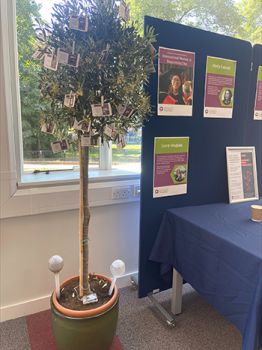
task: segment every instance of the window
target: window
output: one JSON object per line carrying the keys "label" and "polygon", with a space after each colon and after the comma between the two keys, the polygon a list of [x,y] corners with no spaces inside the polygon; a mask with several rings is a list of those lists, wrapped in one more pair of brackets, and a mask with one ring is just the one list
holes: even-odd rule
{"label": "window", "polygon": [[[79,175],[78,156],[78,149],[72,145],[68,151],[61,153],[53,153],[50,146],[51,141],[55,141],[53,136],[43,133],[39,124],[39,114],[41,114],[41,106],[39,102],[40,93],[38,85],[38,77],[41,67],[41,62],[31,58],[36,49],[35,34],[33,28],[34,18],[40,18],[45,21],[51,23],[52,5],[60,0],[16,0],[16,14],[19,74],[20,88],[21,119],[22,135],[22,152],[21,170],[22,172],[21,181],[26,183],[46,181],[57,179],[78,179]],[[108,175],[113,175],[140,174],[141,132],[135,132],[131,129],[126,138],[127,144],[124,149],[119,149],[114,145],[95,146],[90,149],[90,177],[96,177],[101,175],[100,170],[109,170]]]}

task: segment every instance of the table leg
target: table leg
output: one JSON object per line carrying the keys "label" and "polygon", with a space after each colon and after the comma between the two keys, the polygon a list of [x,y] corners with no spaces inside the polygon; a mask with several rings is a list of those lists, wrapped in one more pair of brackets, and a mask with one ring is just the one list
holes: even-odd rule
{"label": "table leg", "polygon": [[182,305],[182,291],[183,281],[182,277],[177,271],[174,267],[173,270],[173,280],[172,293],[171,306],[171,310],[174,315],[181,313]]}

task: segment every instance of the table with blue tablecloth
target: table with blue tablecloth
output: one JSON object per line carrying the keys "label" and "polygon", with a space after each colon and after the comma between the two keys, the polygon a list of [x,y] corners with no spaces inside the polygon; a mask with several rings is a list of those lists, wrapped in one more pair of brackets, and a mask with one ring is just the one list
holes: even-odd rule
{"label": "table with blue tablecloth", "polygon": [[262,204],[261,198],[259,201],[230,204],[221,203],[170,209],[165,212],[161,224],[151,255],[150,260],[161,263],[161,274],[165,275],[173,267],[182,277],[186,281],[191,284],[194,289],[239,329],[243,337],[242,350],[256,350],[262,347],[262,222],[252,222],[251,218],[250,204]]}

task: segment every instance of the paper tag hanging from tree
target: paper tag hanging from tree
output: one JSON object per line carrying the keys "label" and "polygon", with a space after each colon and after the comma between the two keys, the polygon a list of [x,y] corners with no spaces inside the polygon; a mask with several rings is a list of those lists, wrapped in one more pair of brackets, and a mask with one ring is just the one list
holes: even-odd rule
{"label": "paper tag hanging from tree", "polygon": [[88,132],[89,134],[91,127],[91,121],[88,122],[88,121],[83,120],[78,123],[78,127],[77,129],[83,132]]}
{"label": "paper tag hanging from tree", "polygon": [[68,64],[68,60],[69,54],[65,49],[59,48],[58,49],[57,53],[58,59],[58,63],[64,64]]}
{"label": "paper tag hanging from tree", "polygon": [[86,147],[91,145],[91,136],[86,134],[82,135],[81,136],[81,145],[82,147]]}
{"label": "paper tag hanging from tree", "polygon": [[91,146],[97,146],[98,145],[99,137],[97,136],[92,136],[91,139]]}
{"label": "paper tag hanging from tree", "polygon": [[104,134],[109,137],[111,138],[113,131],[113,130],[112,126],[106,125],[104,129]]}
{"label": "paper tag hanging from tree", "polygon": [[80,58],[80,54],[76,54],[73,53],[69,54],[68,61],[67,65],[68,64],[70,66],[77,68],[79,65]]}
{"label": "paper tag hanging from tree", "polygon": [[56,153],[68,150],[69,146],[68,141],[64,139],[65,140],[61,140],[57,141],[51,143],[51,146],[53,153]]}
{"label": "paper tag hanging from tree", "polygon": [[60,48],[59,47],[57,55],[58,57],[58,62],[62,64],[68,65],[76,68],[79,66],[80,56],[80,54],[70,53]]}
{"label": "paper tag hanging from tree", "polygon": [[130,10],[129,6],[126,5],[124,1],[121,1],[119,5],[119,17],[123,19],[125,22],[129,21],[130,15]]}
{"label": "paper tag hanging from tree", "polygon": [[79,123],[75,117],[74,122],[72,128],[76,130],[79,130]]}
{"label": "paper tag hanging from tree", "polygon": [[54,134],[54,132],[56,128],[56,127],[55,123],[51,122],[44,122],[41,126],[41,131],[48,134]]}
{"label": "paper tag hanging from tree", "polygon": [[69,93],[71,94],[66,94],[64,100],[64,106],[71,108],[73,108],[75,106],[76,98],[76,94],[71,92]]}
{"label": "paper tag hanging from tree", "polygon": [[42,60],[44,57],[45,53],[43,51],[39,50],[37,50],[37,52],[36,50],[32,56],[33,59],[38,60]]}
{"label": "paper tag hanging from tree", "polygon": [[119,135],[119,139],[117,144],[117,148],[120,149],[124,148],[126,145],[125,138],[121,135]]}
{"label": "paper tag hanging from tree", "polygon": [[110,48],[110,44],[108,43],[107,42],[106,47],[101,53],[101,55],[99,59],[99,62],[102,63],[106,62],[106,61],[108,57]]}
{"label": "paper tag hanging from tree", "polygon": [[123,117],[127,118],[131,117],[134,112],[133,108],[130,106],[123,105],[119,105],[117,109],[120,116]]}
{"label": "paper tag hanging from tree", "polygon": [[84,16],[71,16],[69,20],[69,28],[74,30],[86,32],[88,31],[88,17]]}
{"label": "paper tag hanging from tree", "polygon": [[92,112],[93,117],[105,117],[112,116],[112,111],[111,104],[109,103],[104,103],[103,105],[101,104],[91,104]]}
{"label": "paper tag hanging from tree", "polygon": [[45,54],[44,57],[44,67],[51,70],[56,71],[57,71],[58,65],[58,58],[56,54]]}

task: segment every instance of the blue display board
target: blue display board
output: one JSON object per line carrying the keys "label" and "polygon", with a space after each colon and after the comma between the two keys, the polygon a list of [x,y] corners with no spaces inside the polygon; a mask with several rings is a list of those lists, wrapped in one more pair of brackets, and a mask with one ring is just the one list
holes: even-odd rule
{"label": "blue display board", "polygon": [[[261,128],[257,131],[258,124],[251,121],[247,122],[247,118],[251,119],[250,112],[249,95],[250,87],[253,83],[250,73],[252,57],[252,47],[249,42],[149,17],[145,17],[145,27],[153,26],[157,35],[157,41],[154,45],[158,51],[158,46],[193,52],[195,53],[195,67],[193,117],[171,116],[161,116],[153,115],[143,129],[142,148],[141,199],[140,234],[139,277],[139,297],[143,297],[155,289],[163,290],[171,287],[171,275],[169,281],[163,281],[160,276],[160,268],[158,264],[149,260],[150,255],[164,211],[169,208],[221,202],[228,202],[228,191],[226,161],[226,146],[234,146],[253,145],[260,148],[256,155],[261,158]],[[154,137],[175,137],[177,136],[189,136],[189,157],[188,188],[186,194],[159,198],[153,198]],[[237,61],[233,115],[232,119],[225,119],[203,118],[206,64],[207,56],[213,56]],[[151,102],[155,110],[157,110],[157,94],[158,78],[156,72],[151,78],[148,88],[151,96]],[[261,48],[255,48],[255,57],[260,56]],[[261,192],[261,166],[259,166],[260,186]]]}
{"label": "blue display board", "polygon": [[256,148],[257,169],[258,175],[258,184],[260,197],[262,193],[262,120],[254,120],[254,109],[256,94],[258,67],[262,65],[262,45],[255,45],[253,48],[252,68],[251,75],[250,93],[249,102],[249,110],[247,116],[243,118],[245,118],[245,125],[244,129],[245,145],[248,146],[255,146]]}

